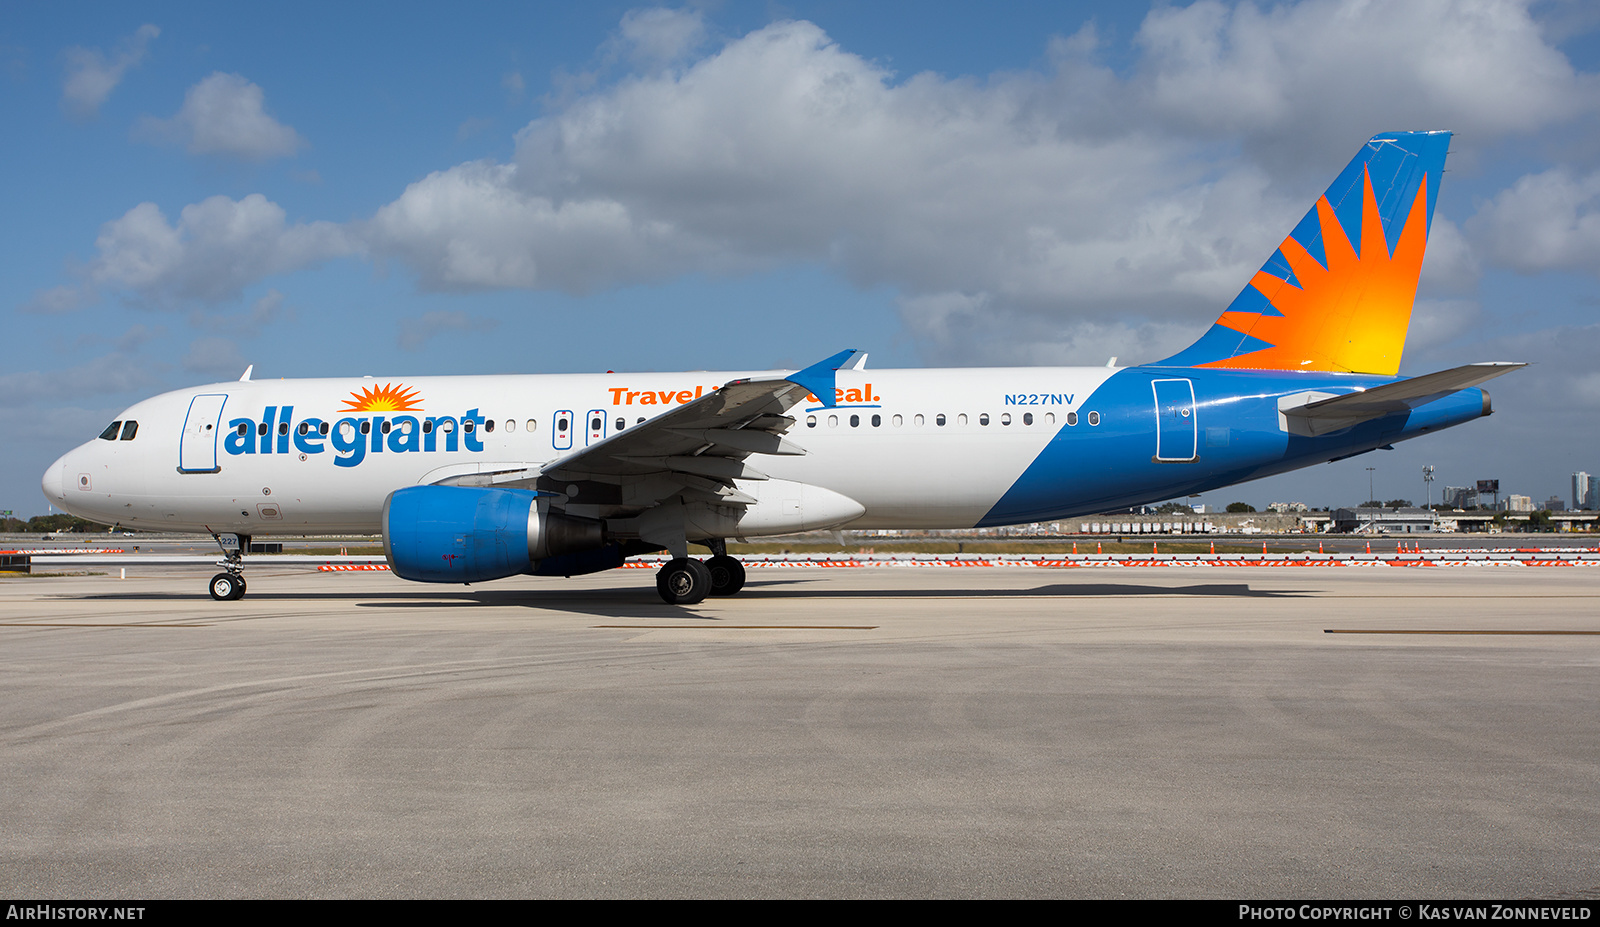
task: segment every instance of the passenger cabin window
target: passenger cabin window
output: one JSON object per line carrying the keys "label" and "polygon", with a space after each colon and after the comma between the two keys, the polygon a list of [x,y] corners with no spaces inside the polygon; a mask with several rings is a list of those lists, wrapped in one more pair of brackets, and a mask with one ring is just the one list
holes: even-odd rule
{"label": "passenger cabin window", "polygon": [[850,417],[850,425],[852,428],[859,427],[860,421],[860,417],[856,414],[852,414]]}
{"label": "passenger cabin window", "polygon": [[941,413],[936,416],[935,421],[937,426],[944,426],[946,423],[946,418],[945,414]]}
{"label": "passenger cabin window", "polygon": [[806,421],[807,428],[815,428],[817,425],[817,419],[815,415],[808,415]]}
{"label": "passenger cabin window", "polygon": [[1033,415],[1030,411],[1029,413],[1024,413],[1023,418],[1023,425],[1033,425]]}
{"label": "passenger cabin window", "polygon": [[534,419],[529,419],[526,423],[526,430],[531,433],[536,431],[537,427],[537,421]]}
{"label": "passenger cabin window", "polygon": [[983,426],[989,425],[989,415],[986,413],[984,413],[979,415],[979,424]]}
{"label": "passenger cabin window", "polygon": [[506,432],[511,433],[516,431],[516,421],[507,419],[505,423],[504,428]]}
{"label": "passenger cabin window", "polygon": [[1100,414],[1096,411],[1092,411],[1088,413],[1088,424],[1091,426],[1098,426],[1100,423]]}
{"label": "passenger cabin window", "polygon": [[328,436],[330,429],[330,424],[325,421],[319,423],[318,428],[318,433],[323,436]]}
{"label": "passenger cabin window", "polygon": [[968,418],[966,414],[962,413],[957,416],[957,420],[960,425],[964,425],[968,424]]}
{"label": "passenger cabin window", "polygon": [[881,415],[875,413],[871,418],[871,423],[873,427],[880,427],[882,422]]}
{"label": "passenger cabin window", "polygon": [[1066,424],[1069,426],[1076,426],[1078,423],[1078,414],[1074,411],[1069,411],[1066,415]]}
{"label": "passenger cabin window", "polygon": [[99,439],[111,441],[116,440],[123,422],[119,421],[114,421],[99,435]]}
{"label": "passenger cabin window", "polygon": [[625,429],[626,425],[626,419],[622,417],[617,417],[615,424],[615,428],[619,431]]}
{"label": "passenger cabin window", "polygon": [[242,437],[248,435],[249,426],[242,422],[237,429],[237,434]]}
{"label": "passenger cabin window", "polygon": [[1003,413],[1000,418],[1000,424],[1005,425],[1010,425],[1012,421],[1010,413]]}

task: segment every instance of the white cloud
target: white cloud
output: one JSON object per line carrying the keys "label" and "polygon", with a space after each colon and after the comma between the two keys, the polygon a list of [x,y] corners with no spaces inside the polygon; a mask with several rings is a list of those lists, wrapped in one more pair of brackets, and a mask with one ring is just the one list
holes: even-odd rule
{"label": "white cloud", "polygon": [[43,402],[48,403],[99,395],[148,392],[159,383],[159,377],[149,364],[120,353],[112,353],[67,369],[47,371],[22,371],[0,374],[0,394],[6,395],[9,407]]}
{"label": "white cloud", "polygon": [[446,332],[486,332],[498,326],[498,320],[470,316],[465,310],[429,311],[418,318],[406,318],[399,321],[397,343],[404,349],[414,351],[419,350],[435,337]]}
{"label": "white cloud", "polygon": [[[582,292],[701,273],[734,275],[802,261],[827,266],[859,285],[897,289],[905,323],[930,356],[945,360],[1067,359],[1100,362],[1111,352],[1149,361],[1182,347],[1236,294],[1359,144],[1377,130],[1446,126],[1470,130],[1470,146],[1591,113],[1595,76],[1577,73],[1539,34],[1522,2],[1422,0],[1414,4],[1309,0],[1267,8],[1204,3],[1150,12],[1137,37],[1134,62],[1122,76],[1095,60],[1099,39],[1092,26],[1050,42],[1048,70],[996,74],[983,81],[920,74],[902,78],[840,47],[810,22],[779,22],[705,51],[706,28],[698,13],[656,10],[630,12],[604,53],[633,62],[633,73],[560,103],[520,132],[512,162],[472,161],[430,173],[362,223],[285,225],[282,210],[258,196],[191,205],[173,227],[148,203],[106,227],[86,283],[157,298],[217,300],[266,275],[361,251],[402,263],[430,290],[545,288]],[[1440,216],[1423,275],[1427,293],[1463,295],[1475,286],[1478,264],[1460,230]],[[74,293],[37,296],[40,308],[71,304]]]}
{"label": "white cloud", "polygon": [[[374,249],[403,259],[429,288],[548,287],[582,291],[697,272],[738,273],[793,261],[823,262],[862,285],[900,288],[909,325],[938,293],[984,293],[990,318],[1177,319],[1227,303],[1363,138],[1381,129],[1457,124],[1472,131],[1475,144],[1585,112],[1593,82],[1546,43],[1520,3],[1380,4],[1310,0],[1266,11],[1208,3],[1151,12],[1139,35],[1140,58],[1127,80],[1093,62],[1094,29],[1052,43],[1053,72],[997,75],[983,83],[922,74],[903,80],[836,45],[809,22],[778,23],[736,39],[675,69],[647,71],[570,102],[520,132],[514,163],[474,162],[434,173],[379,212],[371,227]],[[1458,229],[1440,219],[1424,279],[1428,288],[1458,293],[1473,286],[1479,271]],[[699,19],[634,14],[622,30],[629,42],[657,27],[666,58],[699,41]],[[1246,157],[1215,145],[1218,137],[1245,140]]]}
{"label": "white cloud", "polygon": [[63,87],[63,103],[77,115],[87,117],[95,114],[127,72],[142,61],[152,40],[159,36],[161,30],[154,25],[144,24],[129,37],[119,41],[117,51],[109,57],[98,49],[71,47],[66,52],[66,76]]}
{"label": "white cloud", "polygon": [[1209,0],[1187,6],[1158,8],[1147,16],[1135,41],[1144,51],[1136,81],[1153,114],[1164,123],[1222,137],[1236,136],[1280,159],[1326,158],[1328,147],[1386,130],[1450,128],[1480,143],[1506,134],[1533,130],[1595,109],[1595,76],[1577,74],[1561,51],[1549,44],[1521,0],[1412,0],[1400,4],[1365,0],[1319,0],[1261,8],[1249,2],[1231,7]]}
{"label": "white cloud", "polygon": [[252,160],[291,156],[308,143],[294,129],[278,122],[263,110],[264,93],[260,87],[239,75],[215,72],[189,89],[179,112],[169,120],[146,119],[140,128],[143,135],[182,143],[192,154],[216,154]]}
{"label": "white cloud", "polygon": [[258,337],[266,327],[294,317],[294,309],[285,305],[285,295],[276,289],[271,289],[253,302],[244,312],[223,314],[211,309],[195,309],[189,313],[188,320],[193,327],[214,332],[223,332],[250,338]]}
{"label": "white cloud", "polygon": [[266,276],[304,268],[333,257],[360,252],[360,244],[341,226],[327,222],[287,225],[284,209],[257,193],[237,201],[218,195],[184,208],[176,225],[170,224],[154,203],[142,203],[102,227],[96,243],[99,254],[85,269],[84,291],[101,288],[129,291],[147,302],[159,305],[188,300],[214,302],[237,297],[245,286]]}
{"label": "white cloud", "polygon": [[520,71],[512,71],[505,74],[502,79],[502,87],[506,91],[508,104],[516,104],[520,101],[525,91],[525,81]]}
{"label": "white cloud", "polygon": [[229,339],[215,336],[203,336],[193,340],[181,363],[184,370],[203,375],[236,378],[243,372],[247,365],[235,342]]}
{"label": "white cloud", "polygon": [[1488,256],[1497,263],[1523,273],[1560,270],[1600,273],[1600,171],[1579,177],[1567,168],[1559,167],[1537,174],[1524,176],[1481,208],[1468,224],[1468,229]]}
{"label": "white cloud", "polygon": [[660,7],[632,10],[623,15],[620,27],[620,37],[629,59],[637,66],[646,70],[656,69],[677,63],[699,47],[706,39],[706,28],[701,14],[694,10],[673,10]]}

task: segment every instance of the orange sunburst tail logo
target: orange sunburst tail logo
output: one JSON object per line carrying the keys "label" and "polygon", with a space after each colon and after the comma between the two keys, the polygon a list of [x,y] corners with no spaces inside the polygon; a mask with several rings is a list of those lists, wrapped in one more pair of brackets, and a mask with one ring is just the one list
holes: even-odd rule
{"label": "orange sunburst tail logo", "polygon": [[1206,334],[1195,344],[1159,365],[1246,369],[1336,371],[1396,376],[1404,346],[1450,134],[1446,132],[1393,133],[1373,138],[1362,150]]}

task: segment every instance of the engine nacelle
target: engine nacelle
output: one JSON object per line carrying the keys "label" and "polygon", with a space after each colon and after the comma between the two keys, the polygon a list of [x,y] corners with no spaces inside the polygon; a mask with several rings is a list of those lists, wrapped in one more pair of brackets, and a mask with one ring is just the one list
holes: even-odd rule
{"label": "engine nacelle", "polygon": [[392,492],[385,501],[382,518],[385,553],[393,573],[405,579],[424,582],[471,583],[535,572],[543,559],[600,550],[606,543],[600,522],[550,512],[535,491],[430,485],[408,487]]}

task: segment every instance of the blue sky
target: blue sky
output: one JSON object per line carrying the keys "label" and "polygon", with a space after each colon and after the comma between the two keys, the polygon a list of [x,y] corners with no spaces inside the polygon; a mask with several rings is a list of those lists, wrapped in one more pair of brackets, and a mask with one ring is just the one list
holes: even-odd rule
{"label": "blue sky", "polygon": [[848,346],[869,350],[875,367],[1144,362],[1172,354],[1204,331],[1366,137],[1392,129],[1448,128],[1457,131],[1402,374],[1482,360],[1527,360],[1537,365],[1492,384],[1497,415],[1425,441],[1213,494],[1207,501],[1350,503],[1364,498],[1371,465],[1380,498],[1421,498],[1420,466],[1436,465],[1437,488],[1489,477],[1538,500],[1566,493],[1571,470],[1600,471],[1600,121],[1600,11],[1580,2],[1304,2],[1277,4],[868,3],[484,4],[449,12],[435,5],[277,4],[244,10],[213,4],[10,5],[0,23],[0,169],[0,292],[10,357],[0,372],[0,509],[43,513],[37,474],[132,402],[162,390],[235,377],[250,363],[260,377],[796,367]]}

